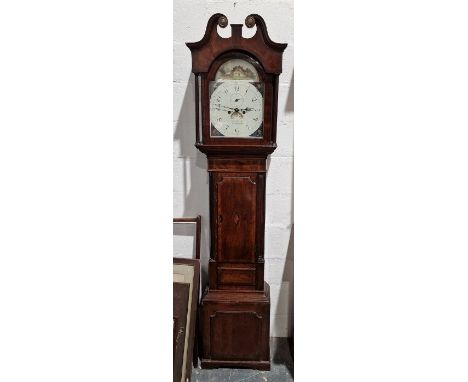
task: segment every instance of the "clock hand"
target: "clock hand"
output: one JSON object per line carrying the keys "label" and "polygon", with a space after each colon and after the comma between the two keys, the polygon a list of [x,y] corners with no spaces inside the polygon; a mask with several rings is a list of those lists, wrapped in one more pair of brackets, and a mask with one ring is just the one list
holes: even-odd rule
{"label": "clock hand", "polygon": [[241,109],[243,111],[250,111],[257,110],[249,107],[245,107],[247,108]]}
{"label": "clock hand", "polygon": [[[222,110],[222,111],[226,111],[227,110],[223,110],[221,108],[233,110],[234,112],[238,112],[242,110],[243,109],[235,108],[228,107],[222,105],[218,106],[218,108],[214,108],[221,111]],[[230,112],[229,110],[228,112]]]}
{"label": "clock hand", "polygon": [[239,109],[228,107],[223,105],[219,105],[216,109],[221,110],[220,108],[228,109],[232,110],[236,111],[234,110],[238,110]]}

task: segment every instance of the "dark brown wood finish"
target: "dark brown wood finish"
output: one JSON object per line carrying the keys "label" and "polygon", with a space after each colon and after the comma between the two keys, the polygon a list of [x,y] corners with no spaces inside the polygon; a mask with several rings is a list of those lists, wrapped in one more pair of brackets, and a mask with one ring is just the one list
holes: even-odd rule
{"label": "dark brown wood finish", "polygon": [[265,370],[270,370],[269,348],[270,301],[269,287],[266,282],[262,291],[223,290],[207,290],[202,300],[201,314],[203,323],[202,327],[203,349],[202,367],[206,368],[227,367],[250,368]]}
{"label": "dark brown wood finish", "polygon": [[[200,317],[202,340],[202,367],[245,367],[266,370],[270,368],[269,353],[269,326],[270,304],[269,286],[264,281],[264,252],[266,159],[276,148],[276,122],[278,91],[278,77],[282,70],[282,54],[287,45],[274,42],[269,38],[264,20],[261,16],[254,14],[247,16],[245,24],[250,28],[256,25],[257,31],[252,38],[242,38],[242,24],[231,24],[232,36],[224,39],[217,34],[217,27],[225,27],[229,24],[225,15],[215,14],[209,19],[204,37],[200,41],[187,44],[192,54],[192,70],[196,79],[196,147],[207,155],[209,176],[211,245],[210,252],[208,287],[203,296]],[[263,127],[263,137],[257,138],[211,137],[210,132],[209,83],[213,80],[220,65],[232,58],[239,58],[247,61],[255,67],[264,86]]]}

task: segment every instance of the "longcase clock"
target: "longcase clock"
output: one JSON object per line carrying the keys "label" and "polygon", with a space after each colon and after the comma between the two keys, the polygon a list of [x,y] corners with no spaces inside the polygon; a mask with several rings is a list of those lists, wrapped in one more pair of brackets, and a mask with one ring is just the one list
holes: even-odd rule
{"label": "longcase clock", "polygon": [[268,35],[265,23],[261,16],[254,14],[247,16],[244,24],[249,28],[256,26],[256,32],[252,38],[242,38],[242,24],[231,24],[231,36],[225,39],[217,34],[218,26],[224,28],[229,23],[225,15],[215,14],[209,19],[204,37],[200,41],[186,44],[192,53],[192,70],[195,76],[196,124],[196,146],[208,158],[211,241],[208,286],[203,295],[200,318],[202,351],[201,356],[202,367],[244,367],[268,370],[270,366],[269,351],[270,302],[269,287],[264,279],[265,185],[267,156],[276,149],[276,126],[278,95],[278,77],[282,70],[282,54],[287,45],[273,42]]}

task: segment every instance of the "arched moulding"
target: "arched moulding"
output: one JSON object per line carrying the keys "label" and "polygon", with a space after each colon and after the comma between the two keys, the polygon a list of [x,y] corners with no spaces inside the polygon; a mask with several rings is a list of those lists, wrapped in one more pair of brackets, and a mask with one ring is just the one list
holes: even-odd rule
{"label": "arched moulding", "polygon": [[249,28],[254,28],[252,27],[257,26],[257,32],[259,29],[266,44],[273,49],[283,52],[288,45],[285,43],[277,43],[271,40],[268,34],[266,24],[264,20],[260,15],[256,14],[251,14],[246,17],[245,21],[245,25]]}
{"label": "arched moulding", "polygon": [[219,36],[217,32],[217,26],[224,28],[228,25],[228,19],[225,15],[220,13],[215,13],[217,14],[212,15],[208,21],[205,33],[202,39],[197,42],[189,42],[185,45],[192,51],[200,48],[205,45],[209,42],[212,35],[215,34]]}
{"label": "arched moulding", "polygon": [[268,34],[265,22],[261,16],[256,14],[251,14],[246,17],[245,24],[247,28],[257,27],[256,33],[251,37],[245,39],[242,35],[242,30],[243,24],[230,24],[232,29],[230,37],[226,38],[220,36],[217,30],[218,26],[224,28],[227,26],[228,20],[224,14],[216,13],[209,18],[205,33],[202,39],[196,42],[190,42],[186,43],[187,47],[192,51],[192,71],[195,73],[208,72],[210,63],[223,54],[230,51],[244,51],[249,52],[259,60],[267,73],[278,75],[282,72],[282,54],[288,44],[283,43],[277,43],[271,40]]}

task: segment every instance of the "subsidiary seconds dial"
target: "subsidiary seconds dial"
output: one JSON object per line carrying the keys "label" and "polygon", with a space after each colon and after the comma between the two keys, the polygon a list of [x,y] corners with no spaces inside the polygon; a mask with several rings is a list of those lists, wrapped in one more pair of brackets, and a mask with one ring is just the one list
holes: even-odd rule
{"label": "subsidiary seconds dial", "polygon": [[245,138],[262,136],[256,131],[260,128],[263,121],[263,96],[254,84],[247,81],[223,81],[218,85],[211,95],[210,102],[210,115],[211,123],[220,135],[218,136]]}

